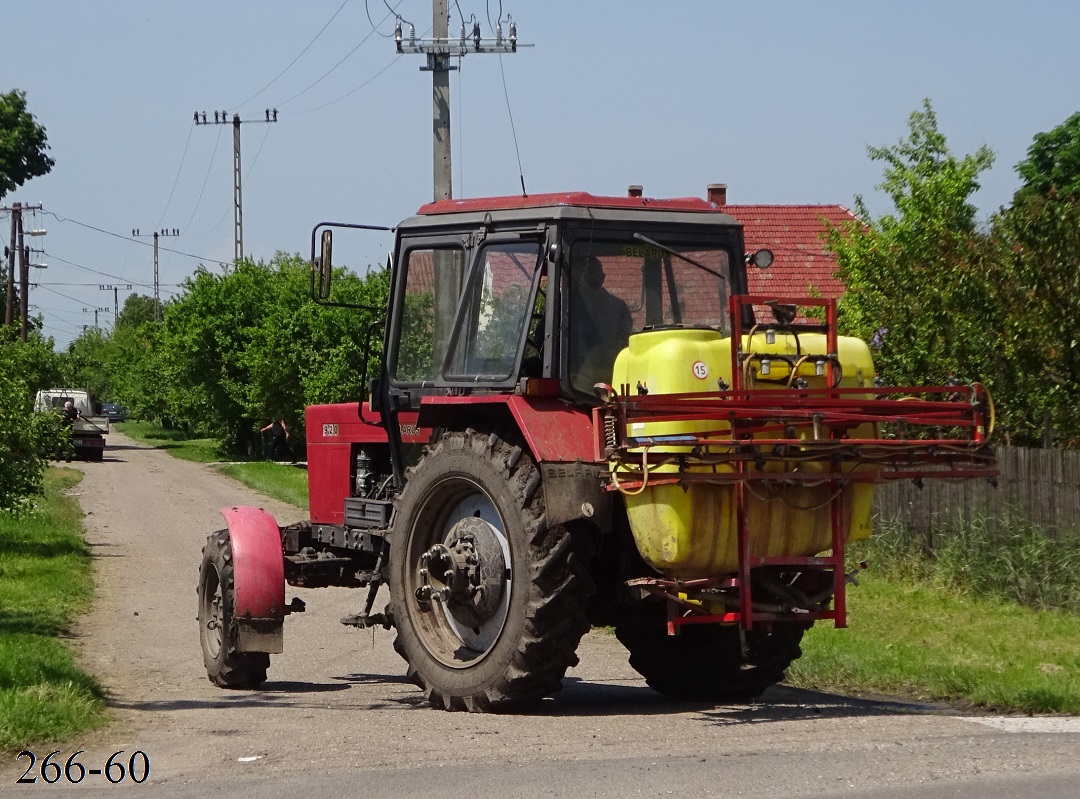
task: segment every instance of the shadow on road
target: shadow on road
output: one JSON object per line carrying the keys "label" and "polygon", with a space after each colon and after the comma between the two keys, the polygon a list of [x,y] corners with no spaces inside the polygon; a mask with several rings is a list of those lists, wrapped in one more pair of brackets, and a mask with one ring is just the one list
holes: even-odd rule
{"label": "shadow on road", "polygon": [[126,556],[121,550],[120,545],[108,542],[92,541],[87,541],[86,543],[90,550],[90,556],[92,559],[107,558],[121,558]]}
{"label": "shadow on road", "polygon": [[135,443],[131,444],[113,444],[111,443],[106,445],[106,452],[125,450],[153,450],[159,448],[151,445]]}
{"label": "shadow on road", "polygon": [[678,701],[669,699],[636,681],[599,683],[582,681],[578,678],[565,678],[563,690],[542,702],[537,710],[530,713],[552,716],[649,715],[694,712],[700,713],[703,720],[719,725],[764,723],[810,719],[929,713],[940,712],[936,707],[899,701],[863,699],[778,686],[767,690],[759,699],[738,703],[722,704],[706,701]]}
{"label": "shadow on road", "polygon": [[224,689],[212,698],[186,698],[162,700],[127,700],[113,696],[107,697],[106,704],[112,708],[125,710],[159,712],[234,708],[284,708],[307,709],[314,707],[325,708],[324,700],[317,704],[298,702],[292,697],[298,694],[319,694],[346,691],[351,687],[347,684],[331,683],[314,683],[302,681],[266,682],[260,689],[253,691],[232,691]]}
{"label": "shadow on road", "polygon": [[[775,686],[757,700],[739,704],[675,701],[666,698],[637,681],[586,682],[578,678],[567,678],[563,690],[525,711],[503,714],[507,716],[563,718],[617,716],[690,715],[699,722],[721,726],[731,726],[807,720],[940,713],[943,709],[929,705],[888,700],[874,700]],[[354,674],[336,678],[340,682],[270,681],[257,691],[223,691],[209,698],[186,698],[162,700],[130,701],[111,696],[105,702],[114,709],[157,712],[221,709],[305,710],[334,707],[341,709],[372,710],[393,707],[406,707],[425,712],[435,712],[427,703],[419,690],[359,700],[357,694],[342,694],[359,685],[399,685],[407,682],[403,676]],[[341,694],[342,699],[330,704],[314,695]]]}

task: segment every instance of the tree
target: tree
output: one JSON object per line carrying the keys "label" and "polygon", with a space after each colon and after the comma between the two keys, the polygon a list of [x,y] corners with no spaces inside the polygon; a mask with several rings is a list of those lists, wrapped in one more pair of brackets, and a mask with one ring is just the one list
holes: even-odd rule
{"label": "tree", "polygon": [[47,174],[54,165],[54,160],[45,154],[48,147],[45,130],[27,110],[25,92],[14,90],[0,96],[0,199],[32,178]]}
{"label": "tree", "polygon": [[153,297],[135,293],[127,297],[114,326],[115,331],[125,327],[137,327],[143,323],[153,321],[157,318],[155,314],[157,304]]}
{"label": "tree", "polygon": [[[172,421],[223,439],[227,450],[246,455],[256,450],[256,434],[269,418],[286,418],[295,445],[302,440],[304,406],[311,404],[360,399],[366,390],[361,372],[367,327],[375,318],[369,311],[316,305],[309,296],[310,265],[298,256],[279,253],[268,264],[242,261],[219,275],[200,268],[184,285],[178,297],[168,306],[158,347],[159,381],[166,385],[165,411]],[[389,280],[383,269],[362,278],[338,269],[334,280],[337,301],[385,307]]]}
{"label": "tree", "polygon": [[46,457],[61,446],[64,434],[57,414],[34,412],[32,405],[35,391],[55,379],[55,367],[50,340],[46,342],[34,333],[26,342],[14,340],[10,332],[0,332],[0,510],[16,512],[26,508],[27,499],[41,493],[43,473],[47,464]]}
{"label": "tree", "polygon": [[1037,134],[1027,152],[1027,158],[1017,165],[1016,170],[1025,183],[1017,193],[1017,201],[1034,196],[1047,196],[1053,194],[1064,197],[1080,197],[1080,111],[1050,131]]}
{"label": "tree", "polygon": [[1075,447],[1080,443],[1080,236],[1080,197],[1025,196],[1018,196],[1013,205],[994,218],[995,256],[989,263],[989,275],[1003,309],[1003,324],[993,331],[998,377],[993,381],[1001,420],[1015,443],[1038,445],[1045,440],[1046,423],[1055,431],[1055,442]]}
{"label": "tree", "polygon": [[96,398],[110,398],[114,395],[111,377],[111,345],[109,333],[96,328],[88,328],[70,343],[61,357],[61,369],[63,384],[68,387],[84,389]]}
{"label": "tree", "polygon": [[873,342],[877,369],[886,382],[896,385],[918,385],[943,382],[950,370],[974,380],[992,357],[986,333],[996,327],[997,306],[980,267],[987,244],[976,228],[976,209],[968,200],[979,187],[977,176],[992,165],[993,153],[985,146],[969,156],[955,157],[948,148],[929,99],[924,101],[923,108],[910,114],[908,136],[892,147],[868,147],[870,159],[885,162],[884,181],[877,187],[887,193],[896,211],[873,221],[861,197],[856,197],[856,212],[861,221],[828,231],[828,245],[837,255],[839,275],[847,289],[839,304],[842,331]]}

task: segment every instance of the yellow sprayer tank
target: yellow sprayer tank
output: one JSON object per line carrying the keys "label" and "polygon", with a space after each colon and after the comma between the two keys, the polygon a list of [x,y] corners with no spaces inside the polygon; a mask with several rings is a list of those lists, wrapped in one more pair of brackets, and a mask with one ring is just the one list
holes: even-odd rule
{"label": "yellow sprayer tank", "polygon": [[[641,556],[653,567],[670,578],[716,577],[738,569],[735,485],[696,482],[683,485],[648,486],[639,493],[625,492],[625,502],[631,529]],[[674,328],[651,330],[633,334],[614,365],[613,386],[646,389],[650,395],[718,391],[718,379],[731,386],[731,339],[712,329]],[[833,488],[828,483],[815,486],[772,485],[760,490],[747,483],[746,509],[751,555],[771,557],[814,555],[832,547],[831,503]],[[848,542],[865,538],[870,535],[872,486],[864,483],[841,488]],[[865,342],[841,336],[837,354],[842,367],[841,386],[860,386],[873,376],[873,365]],[[788,354],[826,351],[825,336],[807,332],[796,338],[789,334],[780,335],[768,346],[762,334],[743,344],[743,351]],[[725,421],[633,423],[626,433],[631,437],[652,437],[728,430]],[[770,375],[773,382],[758,382],[751,387],[788,390],[785,380],[791,369],[778,360]],[[810,361],[797,374],[814,387],[823,385],[824,378],[817,376]],[[652,453],[687,453],[690,447],[660,443],[649,448]],[[680,471],[677,462],[653,467],[650,473],[659,476]],[[792,465],[772,464],[766,469],[822,469],[818,464]],[[687,471],[731,471],[729,466],[689,465]]]}

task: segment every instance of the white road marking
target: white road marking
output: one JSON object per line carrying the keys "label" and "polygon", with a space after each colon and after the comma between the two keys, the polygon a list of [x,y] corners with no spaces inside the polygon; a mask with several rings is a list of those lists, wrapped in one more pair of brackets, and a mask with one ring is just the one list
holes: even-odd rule
{"label": "white road marking", "polygon": [[967,716],[965,717],[953,717],[961,720],[986,725],[1009,733],[1080,733],[1080,717],[1070,716],[1006,717],[1008,716],[990,717]]}

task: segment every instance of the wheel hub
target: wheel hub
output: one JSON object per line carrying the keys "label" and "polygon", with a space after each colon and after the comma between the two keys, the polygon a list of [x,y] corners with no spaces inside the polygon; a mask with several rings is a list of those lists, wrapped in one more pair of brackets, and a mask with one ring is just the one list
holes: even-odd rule
{"label": "wheel hub", "polygon": [[449,531],[444,543],[435,544],[420,556],[416,597],[422,603],[441,602],[456,619],[471,628],[480,627],[499,610],[507,577],[507,567],[501,544],[492,525],[477,516],[460,519]]}

